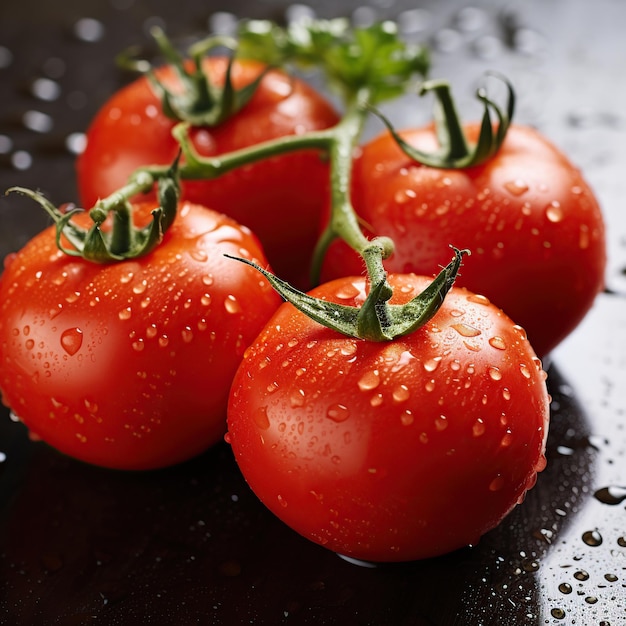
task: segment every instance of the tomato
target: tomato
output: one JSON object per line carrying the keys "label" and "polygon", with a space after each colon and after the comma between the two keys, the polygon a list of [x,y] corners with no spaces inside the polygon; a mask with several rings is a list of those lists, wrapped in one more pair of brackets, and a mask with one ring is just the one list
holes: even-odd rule
{"label": "tomato", "polygon": [[[316,323],[285,302],[247,351],[234,379],[228,410],[228,435],[236,460],[251,488],[272,512],[303,536],[345,556],[372,561],[399,561],[432,557],[474,543],[519,503],[544,467],[549,408],[545,374],[522,329],[485,298],[455,286],[433,318],[414,333],[386,342],[365,341],[342,335]],[[365,279],[348,277],[321,285],[310,293],[323,299],[354,306],[363,304]],[[421,291],[429,281],[415,275],[390,275],[394,303],[404,303]]]}
{"label": "tomato", "polygon": [[[301,151],[265,160],[237,169],[214,180],[183,181],[182,197],[228,215],[252,229],[259,238],[275,271],[282,277],[302,285],[307,277],[311,254],[316,240],[320,215],[328,193],[328,165],[316,151]],[[123,185],[134,169],[151,164],[171,164],[178,150],[178,142],[170,135],[176,121],[163,114],[160,101],[147,79],[143,77],[116,92],[101,108],[87,131],[87,144],[77,163],[79,194],[84,207],[92,207],[99,198],[108,195]],[[279,137],[330,127],[338,121],[338,116],[329,103],[304,82],[273,69],[264,77],[251,100],[237,114],[216,126],[191,128],[191,137],[196,150],[204,156],[214,156]],[[254,61],[242,60],[234,63],[231,77],[235,88],[251,83],[266,67]],[[223,82],[227,62],[225,58],[205,58],[204,67],[215,82]],[[170,89],[181,88],[172,66],[165,66],[156,71],[157,78]]]}
{"label": "tomato", "polygon": [[[526,330],[536,352],[544,357],[578,325],[592,305],[598,292],[603,289],[606,258],[605,231],[601,210],[591,189],[571,162],[541,134],[529,128],[512,125],[497,155],[483,164],[463,170],[435,169],[414,162],[400,150],[389,133],[384,133],[365,145],[355,163],[353,197],[355,211],[374,234],[390,236],[396,244],[395,254],[384,263],[389,272],[431,273],[433,267],[445,264],[449,244],[471,250],[472,256],[457,279],[457,284],[487,296]],[[322,275],[326,279],[362,273],[362,262],[344,243],[336,242],[328,251]],[[425,127],[399,133],[408,143],[424,151],[435,151],[437,146],[433,128]],[[467,125],[465,130],[470,141],[477,140],[479,126]]]}
{"label": "tomato", "polygon": [[[266,262],[260,245],[250,231],[227,217],[191,203],[182,203],[175,219],[160,245],[144,257],[103,265],[66,255],[56,247],[54,227],[35,236],[21,251],[7,257],[0,285],[0,385],[4,401],[36,437],[70,456],[101,466],[128,469],[148,469],[170,465],[198,454],[222,438],[225,431],[228,389],[243,352],[281,302],[266,281],[251,268],[222,256],[226,253]],[[138,204],[135,209],[147,219],[154,204]]]}

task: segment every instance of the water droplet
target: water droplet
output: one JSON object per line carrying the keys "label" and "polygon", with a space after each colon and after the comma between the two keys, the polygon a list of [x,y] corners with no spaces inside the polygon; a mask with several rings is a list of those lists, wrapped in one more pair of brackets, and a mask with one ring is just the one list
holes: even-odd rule
{"label": "water droplet", "polygon": [[612,573],[606,573],[604,576],[605,580],[606,580],[609,582],[617,582],[618,580],[618,576]]}
{"label": "water droplet", "polygon": [[358,296],[360,292],[359,287],[351,283],[347,283],[339,286],[335,292],[335,296],[340,299],[345,300],[350,300]]}
{"label": "water droplet", "polygon": [[564,619],[566,615],[565,611],[563,609],[559,608],[552,608],[550,614],[556,619]]}
{"label": "water droplet", "polygon": [[502,379],[502,374],[501,370],[497,367],[493,366],[489,366],[488,371],[489,375],[492,380],[497,381]]}
{"label": "water droplet", "polygon": [[490,304],[490,300],[485,296],[478,294],[470,294],[467,298],[468,301],[477,304],[485,305],[486,306]]}
{"label": "water droplet", "polygon": [[142,352],[145,347],[145,343],[143,339],[137,339],[139,340],[133,342],[132,345],[133,350],[137,352]]}
{"label": "water droplet", "polygon": [[472,428],[472,433],[474,437],[478,437],[483,435],[485,431],[485,425],[482,419],[478,418],[474,424]]}
{"label": "water droplet", "polygon": [[580,226],[579,237],[579,248],[584,250],[588,248],[590,243],[590,235],[588,225],[584,224]]}
{"label": "water droplet", "polygon": [[121,310],[118,312],[118,316],[120,320],[127,320],[131,318],[132,312],[131,307],[125,307],[127,308]]}
{"label": "water droplet", "polygon": [[61,93],[61,87],[57,82],[49,78],[42,77],[33,80],[30,87],[32,95],[36,98],[46,101],[53,101],[58,99]]}
{"label": "water droplet", "polygon": [[531,373],[527,365],[522,363],[521,365],[520,363],[520,371],[525,378],[530,379],[531,377]]}
{"label": "water droplet", "polygon": [[424,362],[423,366],[424,368],[427,372],[432,372],[436,370],[440,363],[443,357],[439,356],[428,360]]}
{"label": "water droplet", "polygon": [[505,482],[503,477],[502,476],[498,476],[492,480],[489,485],[489,490],[493,492],[494,492],[498,491],[504,487]]}
{"label": "water droplet", "polygon": [[241,312],[241,306],[237,298],[233,295],[228,295],[224,301],[224,306],[227,312],[233,314]]}
{"label": "water droplet", "polygon": [[259,407],[253,414],[253,419],[258,428],[263,430],[267,430],[270,426],[270,422],[267,413],[267,407],[265,406],[263,407]]}
{"label": "water droplet", "polygon": [[280,505],[284,508],[286,508],[288,505],[287,501],[285,500],[283,496],[279,494],[277,497],[277,499]]}
{"label": "water droplet", "polygon": [[350,414],[349,409],[345,406],[341,404],[334,404],[327,408],[327,417],[333,421],[338,423],[343,422],[348,419]]}
{"label": "water droplet", "polygon": [[[305,403],[305,395],[304,390],[300,389],[299,390],[295,390],[291,393],[290,400],[290,404],[292,408],[302,407]],[[303,427],[303,425],[305,424],[301,423]]]}
{"label": "water droplet", "polygon": [[101,40],[105,33],[104,25],[98,20],[91,18],[80,18],[74,25],[73,31],[76,38],[84,42],[93,43]]}
{"label": "water droplet", "polygon": [[85,133],[80,132],[75,132],[68,134],[65,140],[65,147],[67,151],[74,155],[78,155],[82,153],[85,149],[87,141]]}
{"label": "water droplet", "polygon": [[392,396],[395,402],[401,403],[406,401],[410,396],[410,391],[406,385],[403,384],[396,387],[393,392]]}
{"label": "water droplet", "polygon": [[406,410],[401,414],[400,418],[402,425],[406,426],[410,426],[414,421],[414,417],[411,411],[410,410]]}
{"label": "water droplet", "polygon": [[28,129],[40,133],[46,133],[52,130],[54,124],[52,118],[48,115],[40,111],[30,110],[24,113],[22,117],[22,124]]}
{"label": "water droplet", "polygon": [[516,180],[509,181],[504,184],[505,189],[510,193],[515,196],[521,196],[529,190],[529,186],[524,180],[520,179],[514,179]]}
{"label": "water droplet", "polygon": [[435,426],[437,430],[441,432],[442,431],[446,429],[448,425],[447,417],[445,415],[441,415],[436,418],[435,419]]}
{"label": "water droplet", "polygon": [[461,323],[450,325],[458,334],[464,337],[475,337],[481,334],[480,330],[472,326]]}
{"label": "water droplet", "polygon": [[549,221],[553,223],[557,223],[561,221],[564,217],[564,213],[562,207],[558,201],[552,201],[546,208],[546,216]]}
{"label": "water droplet", "polygon": [[506,344],[503,338],[498,336],[494,336],[489,339],[489,344],[494,348],[498,350],[506,350]]}
{"label": "water droplet", "polygon": [[585,602],[589,604],[594,604],[598,602],[598,598],[594,596],[586,596],[585,598]]}
{"label": "water droplet", "polygon": [[11,163],[14,168],[21,171],[29,169],[32,165],[33,161],[32,155],[28,152],[24,150],[16,150],[11,156]]}
{"label": "water droplet", "polygon": [[377,393],[372,396],[370,400],[370,404],[372,407],[376,407],[382,405],[383,401],[383,396],[381,393]]}
{"label": "water droplet", "polygon": [[570,594],[572,591],[572,586],[568,583],[561,583],[558,588],[561,593],[566,594]]}
{"label": "water droplet", "polygon": [[614,486],[609,486],[597,490],[594,494],[595,498],[604,504],[613,505],[617,505],[626,500],[626,487]]}
{"label": "water droplet", "polygon": [[67,354],[73,356],[81,348],[83,340],[83,333],[81,329],[76,327],[65,330],[62,334],[60,339],[61,345]]}
{"label": "water droplet", "polygon": [[7,458],[6,453],[0,451],[0,463],[5,463]]}
{"label": "water droplet", "polygon": [[584,570],[579,570],[574,573],[573,577],[580,581],[585,581],[589,579],[589,573]]}
{"label": "water droplet", "polygon": [[368,391],[376,388],[380,383],[380,374],[378,370],[372,370],[364,374],[358,382],[359,388],[363,391]]}
{"label": "water droplet", "polygon": [[582,534],[582,539],[584,543],[592,547],[596,547],[601,545],[603,543],[603,539],[601,535],[597,529],[586,531]]}

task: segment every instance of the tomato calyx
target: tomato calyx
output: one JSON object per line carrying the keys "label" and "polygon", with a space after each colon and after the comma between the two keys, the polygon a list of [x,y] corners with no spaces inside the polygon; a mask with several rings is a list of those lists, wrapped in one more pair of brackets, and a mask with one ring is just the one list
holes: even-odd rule
{"label": "tomato calyx", "polygon": [[[6,193],[16,192],[35,200],[55,222],[57,247],[66,254],[97,263],[108,263],[145,256],[158,245],[173,222],[177,212],[179,189],[175,163],[170,169],[168,174],[158,179],[158,205],[152,212],[152,220],[146,225],[138,228],[134,225],[129,197],[152,190],[155,182],[154,178],[145,172],[138,172],[127,185],[108,197],[99,201],[88,213],[94,223],[87,229],[75,223],[72,218],[85,210],[77,207],[62,210],[55,206],[43,195],[27,188],[15,187],[8,189]],[[105,230],[101,227],[111,214],[111,227]]]}
{"label": "tomato calyx", "polygon": [[[503,142],[514,115],[515,101],[515,94],[512,86],[506,78],[494,72],[488,74],[499,78],[506,88],[506,105],[502,107],[489,97],[485,88],[480,86],[475,95],[483,103],[484,109],[478,139],[472,145],[466,139],[452,95],[449,84],[443,80],[433,80],[422,83],[419,92],[420,97],[431,92],[436,96],[434,118],[436,135],[440,145],[439,151],[432,153],[421,151],[407,143],[383,114],[372,107],[372,112],[376,114],[386,126],[396,142],[405,154],[418,163],[434,168],[461,169],[478,165],[490,159],[496,154]],[[495,114],[497,121],[495,128],[491,112]]]}
{"label": "tomato calyx", "polygon": [[453,248],[454,256],[450,263],[442,269],[428,287],[407,303],[401,305],[388,303],[393,291],[386,281],[386,274],[370,287],[369,291],[361,307],[347,306],[313,297],[295,288],[285,281],[251,261],[242,258],[226,255],[229,258],[243,262],[253,267],[263,274],[277,292],[297,309],[315,321],[331,329],[348,336],[373,341],[388,341],[413,332],[425,324],[436,314],[454,283],[464,257],[470,251]]}
{"label": "tomato calyx", "polygon": [[236,114],[250,101],[260,83],[271,67],[267,67],[252,81],[239,89],[235,89],[231,78],[234,54],[229,57],[223,84],[216,84],[209,76],[203,67],[203,58],[218,48],[225,48],[233,52],[237,49],[237,43],[234,39],[224,36],[212,36],[196,42],[188,50],[188,59],[177,51],[160,27],[152,27],[151,32],[162,55],[175,71],[184,88],[178,93],[168,89],[158,78],[150,62],[146,60],[133,60],[128,52],[117,58],[121,65],[145,74],[153,89],[160,99],[163,112],[167,117],[196,126],[215,126]]}

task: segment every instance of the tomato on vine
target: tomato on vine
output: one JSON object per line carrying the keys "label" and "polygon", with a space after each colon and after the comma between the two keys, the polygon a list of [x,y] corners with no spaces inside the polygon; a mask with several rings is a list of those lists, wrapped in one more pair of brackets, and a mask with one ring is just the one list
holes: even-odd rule
{"label": "tomato on vine", "polygon": [[228,389],[244,351],[280,303],[267,282],[250,268],[230,262],[223,253],[243,255],[265,265],[266,261],[256,237],[233,220],[189,201],[178,205],[171,188],[162,195],[160,207],[149,201],[98,206],[89,213],[60,212],[41,196],[34,196],[57,222],[6,259],[0,282],[0,387],[3,401],[33,434],[67,455],[96,465],[125,469],[149,469],[171,465],[195,456],[220,440],[224,435]]}
{"label": "tomato on vine", "polygon": [[[306,82],[254,60],[203,55],[213,46],[223,43],[221,39],[199,42],[191,51],[192,60],[185,63],[172,49],[162,33],[156,32],[156,36],[166,54],[167,63],[117,91],[101,107],[87,131],[86,148],[77,161],[79,195],[83,206],[93,206],[99,198],[107,196],[126,183],[136,169],[150,165],[170,165],[180,148],[171,132],[179,122],[188,122],[190,140],[200,156],[217,156],[273,139],[331,127],[338,121],[338,115],[328,101]],[[305,150],[261,161],[222,175],[219,180],[186,178],[185,166],[181,164],[182,198],[228,215],[249,228],[259,237],[270,262],[277,272],[298,284],[307,283],[310,259],[316,240],[318,222],[328,194],[328,165],[316,150]]]}
{"label": "tomato on vine", "polygon": [[[579,324],[604,286],[606,258],[605,227],[597,198],[579,171],[544,135],[529,127],[510,124],[512,113],[499,111],[501,121],[498,135],[486,142],[488,149],[480,146],[486,132],[485,122],[458,125],[446,85],[436,81],[425,84],[425,90],[434,90],[443,101],[444,114],[435,125],[398,131],[387,131],[362,146],[354,164],[352,195],[354,208],[367,231],[389,236],[396,246],[393,255],[384,262],[387,271],[427,273],[445,261],[448,243],[471,249],[473,258],[459,277],[459,284],[485,295],[525,329],[537,353],[545,356]],[[323,279],[362,273],[362,261],[343,241],[332,242],[324,260]]]}

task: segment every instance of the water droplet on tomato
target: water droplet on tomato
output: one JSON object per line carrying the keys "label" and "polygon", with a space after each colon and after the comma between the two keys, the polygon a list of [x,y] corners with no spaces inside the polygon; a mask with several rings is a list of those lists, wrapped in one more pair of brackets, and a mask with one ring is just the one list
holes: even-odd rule
{"label": "water droplet on tomato", "polygon": [[383,396],[381,393],[377,393],[372,396],[370,400],[370,405],[373,407],[377,407],[383,404]]}
{"label": "water droplet on tomato", "polygon": [[358,296],[361,290],[358,286],[352,283],[347,283],[339,286],[335,292],[335,296],[340,299],[345,300],[350,300]]}
{"label": "water droplet on tomato", "polygon": [[296,408],[304,406],[305,402],[305,392],[301,388],[297,390],[293,390],[290,396],[290,405],[292,408]]}
{"label": "water droplet on tomato", "polygon": [[228,295],[224,301],[224,306],[227,312],[231,314],[235,314],[241,312],[241,306],[239,302],[236,297],[237,296],[232,295]]}
{"label": "water droplet on tomato", "polygon": [[394,389],[392,396],[394,401],[398,403],[405,402],[410,396],[410,392],[407,386],[403,384],[401,384]]}
{"label": "water droplet on tomato", "polygon": [[134,351],[139,352],[143,351],[145,347],[145,343],[143,339],[140,338],[131,344]]}
{"label": "water droplet on tomato", "polygon": [[346,421],[350,415],[349,409],[345,406],[337,403],[332,405],[328,407],[326,415],[329,419],[333,421],[338,423]]}
{"label": "water droplet on tomato", "polygon": [[83,340],[83,333],[81,329],[75,327],[66,330],[61,334],[60,343],[65,352],[71,356],[80,350]]}
{"label": "water droplet on tomato", "polygon": [[424,362],[423,366],[424,368],[427,372],[432,372],[436,370],[440,363],[443,357],[439,356],[428,360]]}
{"label": "water droplet on tomato", "polygon": [[494,348],[500,350],[506,350],[506,344],[503,338],[498,336],[494,336],[489,339],[489,344]]}
{"label": "water droplet on tomato", "polygon": [[459,323],[451,325],[451,326],[457,333],[463,337],[475,337],[481,335],[481,330],[467,324]]}
{"label": "water droplet on tomato", "polygon": [[358,382],[359,388],[363,391],[367,391],[375,389],[380,383],[380,374],[378,370],[372,370],[364,374]]}
{"label": "water droplet on tomato", "polygon": [[125,307],[127,308],[121,310],[118,312],[118,316],[120,320],[127,320],[131,318],[132,314],[132,312],[131,307]]}
{"label": "water droplet on tomato", "polygon": [[435,426],[437,430],[441,432],[442,431],[446,429],[448,425],[447,417],[445,415],[441,415],[436,418],[435,419]]}
{"label": "water droplet on tomato", "polygon": [[546,208],[545,212],[548,220],[553,223],[557,223],[561,221],[564,217],[564,213],[562,207],[558,201],[552,201]]}
{"label": "water droplet on tomato", "polygon": [[492,480],[489,485],[489,490],[493,492],[495,492],[501,490],[504,486],[505,482],[503,477],[502,476],[498,476]]}
{"label": "water droplet on tomato", "polygon": [[529,186],[524,180],[520,179],[514,179],[516,180],[509,181],[504,184],[505,189],[510,193],[515,196],[521,196],[529,190]]}
{"label": "water droplet on tomato", "polygon": [[260,407],[253,412],[253,419],[258,428],[262,430],[267,430],[270,426],[270,422],[267,413],[267,406]]}
{"label": "water droplet on tomato", "polygon": [[507,429],[505,435],[501,438],[500,445],[503,448],[509,447],[511,445],[513,437],[511,431]]}
{"label": "water droplet on tomato", "polygon": [[285,499],[282,495],[278,494],[277,499],[282,508],[286,508],[288,505],[287,501]]}
{"label": "water droplet on tomato", "polygon": [[500,369],[498,367],[494,366],[489,366],[488,371],[489,375],[492,380],[497,381],[502,379],[502,373]]}
{"label": "water droplet on tomato", "polygon": [[520,363],[520,371],[525,378],[530,379],[531,377],[531,373],[527,365],[522,363],[521,365]]}
{"label": "water droplet on tomato", "polygon": [[592,547],[596,547],[600,546],[603,542],[603,538],[597,529],[586,531],[582,534],[582,539],[585,544]]}
{"label": "water droplet on tomato", "polygon": [[474,424],[472,428],[472,433],[474,437],[478,437],[483,435],[484,433],[486,428],[484,423],[482,419],[478,418]]}
{"label": "water droplet on tomato", "polygon": [[485,296],[478,294],[470,294],[467,298],[468,301],[477,304],[485,305],[486,306],[490,304],[490,300]]}

